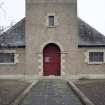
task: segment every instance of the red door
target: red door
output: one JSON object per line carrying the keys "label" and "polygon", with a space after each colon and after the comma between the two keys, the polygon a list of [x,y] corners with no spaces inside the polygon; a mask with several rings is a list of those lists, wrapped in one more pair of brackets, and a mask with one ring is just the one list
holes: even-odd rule
{"label": "red door", "polygon": [[60,74],[60,51],[59,47],[54,44],[50,44],[46,46],[43,51],[43,70],[44,76],[53,75],[59,76]]}

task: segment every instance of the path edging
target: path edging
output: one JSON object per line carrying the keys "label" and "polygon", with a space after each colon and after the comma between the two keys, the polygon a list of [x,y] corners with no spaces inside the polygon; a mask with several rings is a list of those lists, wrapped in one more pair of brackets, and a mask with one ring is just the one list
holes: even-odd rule
{"label": "path edging", "polygon": [[19,105],[19,104],[26,95],[32,88],[39,80],[36,80],[30,84],[19,96],[15,99],[16,100],[9,105]]}
{"label": "path edging", "polygon": [[83,103],[85,105],[96,105],[91,101],[90,101],[88,97],[78,88],[77,87],[72,81],[69,81],[67,82],[68,84],[78,96]]}

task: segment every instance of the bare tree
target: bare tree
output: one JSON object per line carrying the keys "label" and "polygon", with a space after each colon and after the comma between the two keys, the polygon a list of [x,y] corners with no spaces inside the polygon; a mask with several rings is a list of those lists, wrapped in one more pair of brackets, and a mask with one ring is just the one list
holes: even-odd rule
{"label": "bare tree", "polygon": [[16,22],[12,20],[10,24],[7,26],[0,26],[0,35],[4,32],[6,31],[16,24]]}
{"label": "bare tree", "polygon": [[4,2],[2,2],[4,1],[0,2],[0,8],[1,12],[5,13],[4,14],[4,16],[6,16],[6,12],[4,8],[3,9]]}
{"label": "bare tree", "polygon": [[4,27],[2,26],[0,26],[0,36],[4,31]]}
{"label": "bare tree", "polygon": [[[4,15],[4,18],[6,16],[6,12],[4,8],[3,9],[4,1],[0,1],[0,13],[1,11]],[[0,35],[4,32],[5,28],[4,26],[0,26]]]}
{"label": "bare tree", "polygon": [[[15,21],[11,21],[10,25],[6,26],[0,26],[0,35],[11,27],[15,24]],[[5,15],[3,16],[5,19],[6,15],[6,11],[4,7],[3,7],[5,2],[4,1],[5,0],[0,1],[0,12],[1,12]]]}

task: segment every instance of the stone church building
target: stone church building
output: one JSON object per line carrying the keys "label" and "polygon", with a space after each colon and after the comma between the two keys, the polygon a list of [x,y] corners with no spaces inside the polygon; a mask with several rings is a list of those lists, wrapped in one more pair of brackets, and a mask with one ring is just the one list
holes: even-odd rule
{"label": "stone church building", "polygon": [[26,77],[31,78],[49,76],[55,76],[66,77],[74,79],[85,78],[104,78],[105,76],[105,36],[100,33],[96,30],[83,21],[77,17],[77,0],[26,0],[26,17],[12,27],[1,35],[0,36],[0,78],[21,78],[25,76]]}

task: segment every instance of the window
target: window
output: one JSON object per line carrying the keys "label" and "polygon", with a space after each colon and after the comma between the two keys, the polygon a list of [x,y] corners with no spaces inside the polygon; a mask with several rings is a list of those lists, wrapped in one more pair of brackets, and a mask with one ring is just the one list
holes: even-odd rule
{"label": "window", "polygon": [[104,52],[89,52],[89,62],[104,62]]}
{"label": "window", "polygon": [[14,57],[15,58],[14,56],[16,55],[13,53],[0,53],[0,62],[1,64],[10,63],[14,63],[15,61]]}
{"label": "window", "polygon": [[46,22],[45,20],[45,25],[49,28],[56,28],[59,24],[59,15],[58,17],[56,13],[47,13],[46,17],[45,15]]}
{"label": "window", "polygon": [[52,27],[55,25],[54,22],[54,16],[49,16],[49,26]]}

